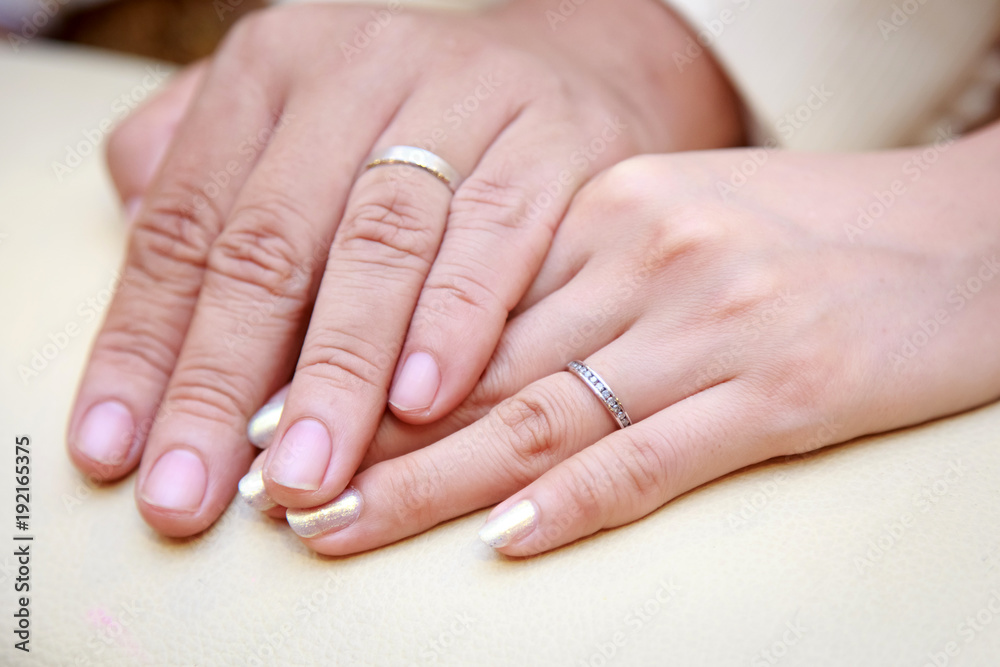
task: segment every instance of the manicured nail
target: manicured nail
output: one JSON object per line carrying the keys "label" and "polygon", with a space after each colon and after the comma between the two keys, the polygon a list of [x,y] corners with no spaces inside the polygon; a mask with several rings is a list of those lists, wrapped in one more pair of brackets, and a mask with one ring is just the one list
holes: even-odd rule
{"label": "manicured nail", "polygon": [[124,203],[126,225],[130,227],[134,224],[138,214],[142,206],[142,200],[141,196],[133,196]]}
{"label": "manicured nail", "polygon": [[141,495],[144,501],[161,509],[178,512],[195,512],[200,506],[207,487],[207,473],[201,458],[188,450],[176,449],[167,452],[160,457],[146,478]]}
{"label": "manicured nail", "polygon": [[296,509],[290,508],[286,510],[286,519],[289,525],[296,534],[302,537],[310,538],[322,534],[340,530],[354,523],[360,514],[362,502],[360,494],[353,488],[348,488],[338,497],[326,505],[310,509]]}
{"label": "manicured nail", "polygon": [[84,456],[98,463],[109,465],[119,465],[125,460],[130,449],[134,433],[134,420],[128,409],[122,404],[116,401],[106,401],[92,406],[87,412],[80,425],[76,444],[77,448]]}
{"label": "manicured nail", "polygon": [[325,475],[331,457],[332,447],[331,438],[326,427],[317,420],[306,418],[294,423],[283,436],[273,457],[267,465],[268,477],[276,484],[291,489],[314,491],[318,489]]}
{"label": "manicured nail", "polygon": [[261,469],[251,471],[241,479],[238,486],[240,494],[245,503],[252,508],[259,511],[264,512],[274,508],[278,505],[267,493],[264,484]]}
{"label": "manicured nail", "polygon": [[271,444],[283,410],[285,399],[290,388],[286,386],[276,394],[252,416],[247,425],[247,436],[250,443],[261,449],[265,449]]}
{"label": "manicured nail", "polygon": [[495,548],[502,548],[524,537],[537,526],[538,510],[534,502],[530,500],[522,500],[514,505],[498,516],[487,522],[480,530],[478,534],[480,539],[489,546]]}
{"label": "manicured nail", "polygon": [[433,357],[425,352],[415,352],[408,357],[390,393],[389,403],[401,411],[408,412],[426,411],[432,404],[440,384],[440,371]]}

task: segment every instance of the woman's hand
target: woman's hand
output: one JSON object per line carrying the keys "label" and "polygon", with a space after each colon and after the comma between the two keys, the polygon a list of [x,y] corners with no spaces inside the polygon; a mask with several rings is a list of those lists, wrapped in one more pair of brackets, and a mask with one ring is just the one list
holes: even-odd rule
{"label": "woman's hand", "polygon": [[[531,382],[474,424],[429,446],[418,433],[407,455],[406,430],[386,423],[374,450],[388,454],[352,479],[348,493],[324,508],[287,511],[288,521],[310,547],[325,554],[346,554],[384,545],[503,499],[480,536],[508,555],[531,555],[640,518],[685,491],[749,464],[915,423],[983,404],[1000,396],[1000,350],[995,331],[1000,302],[1000,223],[996,215],[1000,128],[979,136],[920,149],[865,155],[815,155],[736,151],[633,158],[607,171],[577,195],[541,271],[510,324],[476,394],[482,399]],[[579,378],[561,368],[579,358],[604,377],[635,423],[621,430],[600,401]],[[258,507],[268,499],[254,493],[255,477],[250,474],[244,489]]]}
{"label": "woman's hand", "polygon": [[[389,400],[399,419],[417,424],[437,420],[465,399],[489,360],[509,311],[524,295],[575,190],[599,170],[635,153],[721,145],[740,136],[734,93],[708,57],[679,72],[670,56],[689,36],[679,21],[656,0],[595,0],[552,28],[542,4],[519,0],[488,16],[466,17],[396,12],[397,8],[301,6],[264,12],[241,22],[213,60],[190,71],[145,113],[132,117],[111,142],[111,170],[136,219],[119,290],[94,348],[69,425],[70,454],[81,469],[104,480],[120,477],[140,463],[136,496],[141,513],[154,528],[167,535],[190,535],[208,527],[228,504],[254,453],[244,436],[247,418],[295,373],[281,423],[263,470],[269,492],[287,507],[312,507],[339,495],[358,468]],[[362,171],[368,155],[392,145],[417,145],[440,155],[466,178],[455,192],[421,169],[395,165]]]}

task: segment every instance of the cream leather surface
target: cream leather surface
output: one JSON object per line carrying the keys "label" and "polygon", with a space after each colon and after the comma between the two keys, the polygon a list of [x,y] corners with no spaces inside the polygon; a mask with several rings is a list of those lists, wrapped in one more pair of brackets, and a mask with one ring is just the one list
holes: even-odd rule
{"label": "cream leather surface", "polygon": [[[347,559],[314,557],[286,528],[235,501],[217,527],[186,541],[161,539],[143,523],[132,503],[132,479],[98,489],[77,473],[64,455],[64,427],[75,388],[108,286],[113,286],[126,235],[101,156],[91,154],[60,180],[52,166],[115,113],[115,101],[141,84],[148,64],[47,49],[0,54],[0,348],[3,352],[0,389],[0,608],[0,665],[569,665],[996,665],[1000,649],[1000,404],[910,430],[840,446],[796,461],[763,465],[700,488],[639,522],[534,559],[516,561],[497,556],[475,538],[486,512],[476,513],[390,547]],[[16,652],[10,627],[14,606],[14,438],[31,437],[31,654]],[[37,376],[21,378],[19,366],[31,368],[36,350]]]}

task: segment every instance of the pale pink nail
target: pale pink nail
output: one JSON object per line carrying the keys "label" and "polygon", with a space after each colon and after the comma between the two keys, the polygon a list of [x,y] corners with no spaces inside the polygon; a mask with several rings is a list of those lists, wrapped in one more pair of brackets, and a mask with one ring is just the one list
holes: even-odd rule
{"label": "pale pink nail", "polygon": [[326,427],[316,419],[302,419],[292,425],[281,440],[273,457],[267,465],[266,475],[275,483],[286,488],[309,491],[318,490],[325,475],[331,457],[332,447],[331,437]]}
{"label": "pale pink nail", "polygon": [[440,371],[433,357],[425,352],[415,352],[408,357],[391,391],[389,401],[391,405],[404,412],[412,412],[425,411],[430,407],[437,393],[440,383]]}
{"label": "pale pink nail", "polygon": [[108,465],[118,465],[125,461],[133,439],[134,421],[128,409],[118,401],[106,401],[92,406],[87,412],[80,425],[76,444],[78,451],[88,458],[96,462]]}
{"label": "pale pink nail", "polygon": [[192,452],[182,449],[176,449],[167,452],[160,457],[146,478],[141,495],[145,502],[165,510],[180,512],[194,512],[200,507],[207,487],[207,473],[201,458]]}

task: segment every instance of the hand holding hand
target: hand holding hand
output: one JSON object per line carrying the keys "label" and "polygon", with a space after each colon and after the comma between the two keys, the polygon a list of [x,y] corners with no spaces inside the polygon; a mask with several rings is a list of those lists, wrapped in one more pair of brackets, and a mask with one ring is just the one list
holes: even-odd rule
{"label": "hand holding hand", "polygon": [[[741,188],[720,188],[749,153],[736,151],[633,158],[600,175],[576,197],[540,273],[508,325],[476,396],[481,402],[532,381],[471,425],[427,446],[418,432],[408,455],[403,444],[356,476],[348,493],[324,508],[287,510],[289,523],[315,551],[343,555],[384,545],[500,500],[481,536],[508,555],[532,555],[641,517],[682,493],[746,465],[932,419],[982,404],[1000,396],[1000,351],[993,332],[1000,307],[1000,227],[995,216],[1000,127],[955,144],[866,155],[767,154],[766,165]],[[570,359],[580,359],[602,375],[635,423],[622,430],[584,381],[561,368]],[[373,450],[407,441],[408,432],[387,422]],[[890,207],[872,205],[886,187],[901,192]],[[466,404],[467,417],[486,407]]]}
{"label": "hand holding hand", "polygon": [[[708,57],[679,74],[668,54],[688,37],[682,24],[655,0],[598,1],[552,31],[535,2],[516,2],[488,16],[463,17],[317,5],[283,8],[254,15],[237,26],[216,57],[188,73],[145,113],[132,117],[111,142],[111,165],[125,201],[139,202],[121,285],[92,353],[69,425],[69,452],[80,469],[106,480],[120,477],[139,465],[136,499],[144,518],[164,535],[189,535],[207,528],[227,505],[254,453],[244,435],[248,417],[295,373],[276,441],[263,466],[270,495],[287,507],[311,507],[340,494],[362,461],[389,399],[399,419],[417,424],[438,420],[462,401],[476,383],[494,348],[510,309],[521,300],[576,189],[596,172],[635,153],[720,145],[740,135],[733,93]],[[465,178],[454,193],[430,173],[400,164],[365,170],[366,157],[394,145],[415,145],[439,154]],[[379,34],[360,46],[353,41],[375,21]]]}

